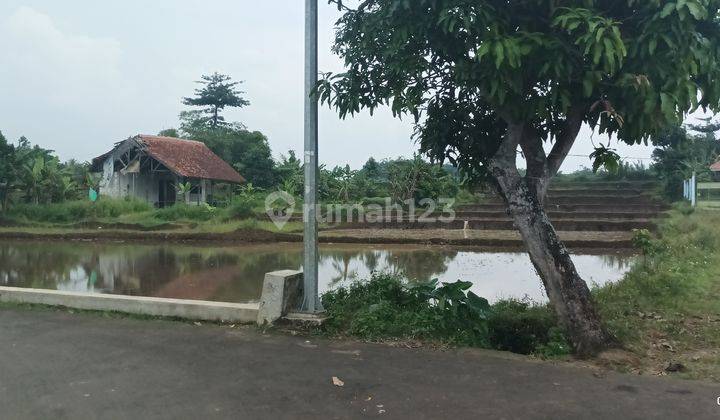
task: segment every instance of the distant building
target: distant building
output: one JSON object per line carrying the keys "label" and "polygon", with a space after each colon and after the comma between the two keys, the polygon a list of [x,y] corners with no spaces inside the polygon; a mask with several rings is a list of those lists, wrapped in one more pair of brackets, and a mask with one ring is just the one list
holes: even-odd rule
{"label": "distant building", "polygon": [[103,173],[99,186],[99,194],[117,198],[134,197],[146,201],[158,207],[164,207],[185,199],[177,191],[178,184],[189,182],[192,186],[189,202],[197,204],[211,202],[215,183],[244,183],[245,179],[227,163],[215,154],[203,142],[167,137],[139,135],[117,143],[113,149],[92,160],[92,172]]}

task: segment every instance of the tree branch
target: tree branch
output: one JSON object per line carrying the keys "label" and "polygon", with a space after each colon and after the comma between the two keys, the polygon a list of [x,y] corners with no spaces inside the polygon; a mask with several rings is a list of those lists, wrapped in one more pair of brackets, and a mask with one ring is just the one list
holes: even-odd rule
{"label": "tree branch", "polygon": [[575,106],[570,109],[566,118],[565,124],[561,132],[558,136],[554,145],[547,159],[547,169],[550,177],[556,175],[560,167],[570,151],[580,131],[587,109],[587,105],[583,103]]}
{"label": "tree branch", "polygon": [[548,160],[543,147],[541,139],[534,128],[527,126],[524,131],[521,139],[520,146],[526,159],[527,167],[527,177],[545,178],[549,176],[547,165]]}

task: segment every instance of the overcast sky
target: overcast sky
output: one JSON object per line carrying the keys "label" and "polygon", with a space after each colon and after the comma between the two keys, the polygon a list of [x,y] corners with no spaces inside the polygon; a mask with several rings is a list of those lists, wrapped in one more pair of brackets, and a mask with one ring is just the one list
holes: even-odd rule
{"label": "overcast sky", "polygon": [[[177,126],[177,114],[184,109],[181,98],[192,94],[200,75],[217,71],[245,81],[242,87],[252,106],[226,112],[226,119],[239,121],[267,135],[275,156],[302,148],[303,74],[303,0],[152,0],[99,1],[95,0],[3,0],[0,4],[0,50],[3,58],[0,67],[0,130],[11,140],[25,134],[33,143],[56,150],[62,159],[88,160],[108,150],[113,143],[135,134],[155,134],[162,129]],[[409,122],[393,119],[388,110],[341,121],[327,108],[320,113],[320,161],[331,166],[348,163],[357,169],[371,156],[381,159],[412,155],[417,146],[410,138],[412,128]],[[320,0],[320,71],[337,71],[342,68],[340,60],[330,53],[334,23],[339,15],[336,8]],[[587,156],[592,150],[589,130],[584,130],[571,156],[562,169],[567,172],[590,164]],[[648,158],[652,149],[644,146],[617,146],[620,155],[635,158]],[[596,136],[594,140],[606,143],[607,139]]]}

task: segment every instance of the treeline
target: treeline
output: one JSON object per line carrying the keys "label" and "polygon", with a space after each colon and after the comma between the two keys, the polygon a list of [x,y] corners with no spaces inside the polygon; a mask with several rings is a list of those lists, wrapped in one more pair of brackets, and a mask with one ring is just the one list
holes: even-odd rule
{"label": "treeline", "polygon": [[78,199],[86,195],[89,188],[96,187],[97,177],[90,173],[89,163],[82,163],[72,160],[61,162],[52,150],[42,148],[37,145],[31,145],[27,138],[22,137],[15,143],[10,143],[0,131],[0,206],[5,212],[12,202],[18,202],[39,204]]}
{"label": "treeline", "polygon": [[[321,164],[318,181],[320,198],[325,201],[357,202],[367,198],[388,197],[398,202],[412,199],[454,197],[460,189],[460,179],[453,167],[432,164],[418,156],[411,159],[402,158],[378,161],[371,157],[361,169],[353,170],[347,165],[330,168]],[[274,161],[267,138],[259,131],[249,131],[241,123],[230,123],[214,126],[208,125],[200,111],[191,111],[180,114],[181,125],[179,129],[161,130],[160,135],[197,140],[205,143],[215,153],[229,163],[251,184],[251,188],[262,190],[280,189],[297,196],[301,195],[304,182],[303,163],[292,150]]]}
{"label": "treeline", "polygon": [[[384,202],[385,197],[390,197],[395,203],[411,199],[418,201],[425,198],[455,197],[461,189],[459,176],[451,167],[434,165],[416,156],[411,159],[376,160],[371,157],[361,169],[355,170],[346,165],[330,168],[321,165],[319,175],[319,197],[324,202]],[[27,138],[22,137],[15,143],[10,142],[0,133],[0,205],[4,212],[13,204],[45,204],[86,199],[89,189],[98,189],[99,174],[90,173],[90,163],[73,160],[62,162],[52,150],[31,144]],[[205,142],[211,149],[234,167],[248,180],[248,184],[226,191],[227,196],[221,201],[229,203],[237,196],[276,190],[283,190],[298,197],[302,195],[304,180],[303,163],[292,150],[277,160],[273,159],[267,139],[261,132],[250,132],[238,124],[231,124],[223,127],[198,129],[187,131],[185,125],[179,130],[165,131],[160,134],[196,139]]]}

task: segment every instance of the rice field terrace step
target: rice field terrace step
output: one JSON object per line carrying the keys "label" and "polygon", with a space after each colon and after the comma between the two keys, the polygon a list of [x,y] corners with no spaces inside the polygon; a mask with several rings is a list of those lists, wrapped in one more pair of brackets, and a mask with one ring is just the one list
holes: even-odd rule
{"label": "rice field terrace step", "polygon": [[549,188],[597,188],[620,189],[626,188],[643,189],[652,189],[658,187],[659,183],[655,181],[582,181],[572,182],[552,181]]}
{"label": "rice field terrace step", "polygon": [[[433,229],[445,229],[454,230],[466,228],[472,230],[516,230],[512,220],[496,219],[487,219],[485,220],[471,220],[467,221],[457,220],[451,222],[431,221],[393,221],[361,222],[342,223],[332,227],[339,229]],[[630,221],[626,220],[584,220],[563,219],[551,221],[556,230],[571,231],[605,231],[609,232],[628,231],[635,229],[655,229],[655,223],[650,220],[644,219]]]}
{"label": "rice field terrace step", "polygon": [[[652,197],[634,195],[636,196],[626,196],[622,197],[614,196],[595,196],[591,195],[577,196],[555,195],[548,195],[546,202],[546,207],[549,205],[572,205],[595,204],[606,204],[609,202],[615,202],[625,204],[648,204],[646,205],[660,204],[660,202]],[[502,203],[501,198],[497,197],[486,201],[489,203]]]}
{"label": "rice field terrace step", "polygon": [[[619,201],[596,204],[554,204],[550,203],[545,206],[545,211],[582,212],[605,213],[612,212],[661,212],[669,209],[669,205],[663,203],[645,204],[630,204]],[[459,212],[488,211],[505,211],[506,207],[504,203],[495,202],[489,203],[458,206],[455,211]]]}
{"label": "rice field terrace step", "polygon": [[597,188],[580,188],[576,189],[554,188],[548,188],[548,196],[558,195],[565,196],[610,196],[614,197],[623,196],[633,196],[642,195],[651,197],[651,193],[646,190],[630,188],[617,189]]}
{"label": "rice field terrace step", "polygon": [[[592,219],[605,220],[609,219],[620,220],[649,219],[666,217],[665,213],[657,211],[628,212],[620,211],[609,212],[565,211],[551,211],[546,212],[550,219],[585,219],[594,220]],[[506,211],[502,210],[500,211],[455,211],[455,218],[465,220],[474,219],[497,219],[509,217]]]}

